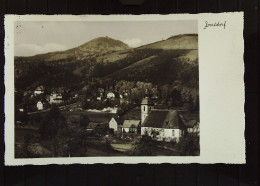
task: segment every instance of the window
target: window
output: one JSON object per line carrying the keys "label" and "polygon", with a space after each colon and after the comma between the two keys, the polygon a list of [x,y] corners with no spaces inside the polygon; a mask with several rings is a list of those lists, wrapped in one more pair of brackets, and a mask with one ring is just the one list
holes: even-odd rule
{"label": "window", "polygon": [[172,135],[174,138],[175,134],[175,131],[173,129],[172,131]]}
{"label": "window", "polygon": [[144,107],[144,112],[145,110],[145,105]]}

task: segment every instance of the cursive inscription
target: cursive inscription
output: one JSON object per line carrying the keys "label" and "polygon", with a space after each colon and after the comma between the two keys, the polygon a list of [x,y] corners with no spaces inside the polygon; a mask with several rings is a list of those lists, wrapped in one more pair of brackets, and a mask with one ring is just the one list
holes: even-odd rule
{"label": "cursive inscription", "polygon": [[205,21],[205,24],[204,29],[206,29],[210,27],[223,27],[225,30],[226,26],[226,21],[222,22],[219,21],[214,23],[208,23],[208,21]]}

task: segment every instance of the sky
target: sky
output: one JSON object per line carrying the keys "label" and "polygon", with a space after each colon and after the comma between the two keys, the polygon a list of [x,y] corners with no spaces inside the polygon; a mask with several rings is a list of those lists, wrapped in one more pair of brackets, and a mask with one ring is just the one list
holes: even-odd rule
{"label": "sky", "polygon": [[55,51],[61,51],[79,46],[95,38],[107,36],[121,41],[127,44],[131,47],[136,47],[169,38],[169,37],[180,34],[194,33],[198,33],[198,26],[196,20],[182,20],[178,21],[105,21],[46,21],[31,21],[15,22],[15,56],[28,56]]}

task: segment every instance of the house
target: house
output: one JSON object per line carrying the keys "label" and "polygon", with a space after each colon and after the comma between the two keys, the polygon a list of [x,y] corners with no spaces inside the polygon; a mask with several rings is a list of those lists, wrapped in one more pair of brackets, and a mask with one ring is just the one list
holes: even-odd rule
{"label": "house", "polygon": [[192,125],[188,125],[184,123],[187,129],[187,132],[190,133],[197,133],[199,136],[200,131],[199,122],[195,120],[193,120],[193,121],[189,123]]}
{"label": "house", "polygon": [[97,125],[99,124],[103,125],[107,125],[108,127],[109,120],[110,119],[106,117],[94,116],[96,117],[88,116],[87,114],[87,118],[88,122],[87,125],[85,121],[87,120],[81,117],[83,115],[79,114],[73,114],[71,115],[66,115],[67,120],[70,125],[78,126],[82,124],[82,120],[86,125],[86,131],[87,130],[94,130]]}
{"label": "house", "polygon": [[76,92],[73,97],[75,99],[79,97],[79,96]]}
{"label": "house", "polygon": [[106,95],[107,99],[115,99],[115,94],[112,92],[108,92]]}
{"label": "house", "polygon": [[43,102],[42,101],[38,101],[37,104],[38,105],[36,105],[38,110],[43,110]]}
{"label": "house", "polygon": [[63,98],[61,93],[55,92],[54,92],[50,95],[49,99],[49,103],[52,104],[58,104],[63,102]]}
{"label": "house", "polygon": [[108,125],[109,121],[109,118],[103,117],[94,117],[88,116],[89,120],[89,123],[86,129],[87,131],[91,131],[95,129],[97,125],[105,126]]}
{"label": "house", "polygon": [[118,127],[117,121],[116,121],[114,117],[113,116],[109,122],[109,129],[113,129],[115,133],[117,131]]}
{"label": "house", "polygon": [[197,120],[191,120],[187,121],[183,120],[183,122],[186,128],[188,133],[198,132],[199,130],[198,124]]}
{"label": "house", "polygon": [[188,133],[198,133],[198,135],[200,131],[199,124],[199,117],[198,113],[183,113],[181,114],[180,115],[180,116],[186,128]]}
{"label": "house", "polygon": [[20,112],[24,112],[24,105],[18,105],[18,109]]}
{"label": "house", "polygon": [[93,131],[99,123],[93,122],[89,122],[89,123],[86,129],[88,131]]}
{"label": "house", "polygon": [[21,112],[24,112],[24,108],[19,108],[20,113]]}
{"label": "house", "polygon": [[125,120],[123,124],[121,129],[123,133],[136,133],[138,132],[138,128],[142,126],[141,125],[140,120]]}
{"label": "house", "polygon": [[86,127],[86,131],[91,132],[91,133],[94,132],[94,134],[100,136],[105,135],[107,134],[108,124],[109,123],[103,123],[89,122],[89,125]]}
{"label": "house", "polygon": [[117,117],[112,117],[110,121],[109,122],[109,128],[114,130],[114,132],[120,131],[122,127],[121,127],[123,123],[123,120],[121,118]]}
{"label": "house", "polygon": [[186,129],[182,122],[181,118],[179,116],[177,111],[175,110],[151,110],[149,114],[145,119],[141,127],[141,135],[146,135],[146,134],[154,138],[158,141],[162,141],[164,140],[169,142],[170,141],[175,140],[177,143],[184,134],[185,130]]}
{"label": "house", "polygon": [[142,100],[141,105],[141,135],[146,135],[146,134],[154,138],[158,141],[170,141],[174,140],[177,142],[179,141],[180,137],[182,137],[186,129],[183,123],[181,118],[176,110],[160,109],[153,109],[152,106],[152,102],[147,97]]}
{"label": "house", "polygon": [[198,133],[196,134],[200,135],[200,123],[198,120],[197,122],[193,127],[193,132]]}
{"label": "house", "polygon": [[98,88],[97,99],[99,101],[101,101],[104,97],[105,90],[102,88]]}
{"label": "house", "polygon": [[42,86],[39,86],[35,89],[34,94],[34,95],[38,95],[43,94],[45,90],[44,86],[40,85]]}

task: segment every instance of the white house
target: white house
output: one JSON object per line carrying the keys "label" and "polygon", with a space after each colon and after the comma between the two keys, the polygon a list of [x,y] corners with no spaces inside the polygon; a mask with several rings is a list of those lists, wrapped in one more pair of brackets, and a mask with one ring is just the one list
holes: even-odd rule
{"label": "white house", "polygon": [[45,89],[44,86],[40,86],[36,88],[34,92],[34,95],[38,95],[43,94]]}
{"label": "white house", "polygon": [[37,106],[38,111],[39,110],[43,110],[43,103],[40,101],[38,101],[36,106]]}
{"label": "white house", "polygon": [[113,118],[115,117],[111,118],[111,120],[109,122],[109,128],[114,130],[116,132],[118,128],[118,125],[115,119]]}
{"label": "white house", "polygon": [[22,106],[17,109],[21,112],[24,112],[24,108]]}
{"label": "white house", "polygon": [[107,99],[114,99],[115,98],[115,94],[112,92],[108,92],[107,95]]}
{"label": "white house", "polygon": [[24,109],[23,108],[19,108],[19,109],[20,112],[24,112]]}
{"label": "white house", "polygon": [[121,119],[116,117],[112,117],[110,121],[109,122],[109,128],[114,130],[114,132],[116,132],[121,128],[119,127],[123,124],[122,123]]}
{"label": "white house", "polygon": [[49,103],[52,104],[58,104],[63,102],[63,99],[62,94],[58,93],[52,93],[50,96],[50,98]]}
{"label": "white house", "polygon": [[137,133],[138,126],[139,128],[140,126],[140,120],[125,120],[123,124],[121,129],[123,133]]}

